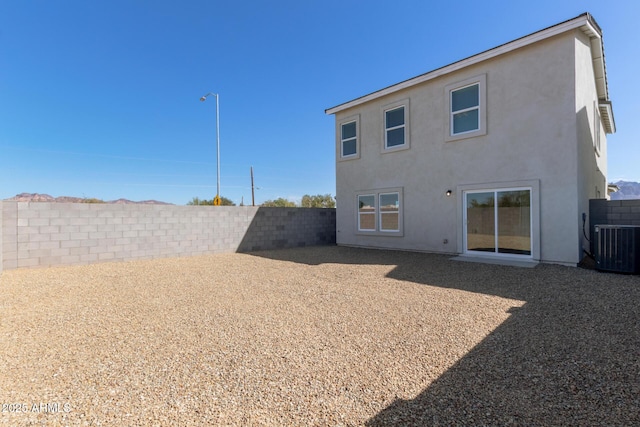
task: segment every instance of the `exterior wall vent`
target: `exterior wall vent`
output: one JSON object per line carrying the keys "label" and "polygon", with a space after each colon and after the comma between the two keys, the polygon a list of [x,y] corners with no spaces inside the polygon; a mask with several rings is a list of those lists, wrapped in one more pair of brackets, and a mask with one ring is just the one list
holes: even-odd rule
{"label": "exterior wall vent", "polygon": [[595,225],[595,246],[596,269],[600,271],[606,271],[622,273],[640,274],[640,226],[616,225]]}

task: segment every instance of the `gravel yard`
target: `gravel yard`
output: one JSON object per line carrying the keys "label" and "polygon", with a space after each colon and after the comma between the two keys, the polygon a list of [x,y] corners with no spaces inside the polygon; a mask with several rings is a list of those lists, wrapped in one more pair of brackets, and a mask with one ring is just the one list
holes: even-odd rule
{"label": "gravel yard", "polygon": [[231,254],[31,270],[6,270],[0,278],[0,425],[374,425],[566,425],[581,426],[640,425],[640,278],[544,264],[531,269],[452,261],[441,255],[331,247],[315,247],[244,254]]}

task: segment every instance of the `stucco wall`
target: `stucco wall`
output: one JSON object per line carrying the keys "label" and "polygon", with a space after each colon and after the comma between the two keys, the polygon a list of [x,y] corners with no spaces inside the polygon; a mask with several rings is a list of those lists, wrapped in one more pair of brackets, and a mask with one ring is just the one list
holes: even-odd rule
{"label": "stucco wall", "polygon": [[[579,178],[577,183],[578,219],[575,224],[579,231],[579,243],[580,253],[590,250],[590,243],[582,232],[582,213],[589,214],[589,199],[607,199],[607,143],[604,125],[595,123],[600,120],[598,109],[594,70],[592,64],[590,41],[588,37],[580,31],[576,30],[576,62],[575,66],[576,90],[576,99],[577,143]],[[600,149],[596,151],[595,142],[599,137],[600,143]],[[586,216],[590,222],[590,215]],[[589,222],[585,225],[589,228]]]}
{"label": "stucco wall", "polygon": [[[346,118],[356,116],[360,119],[360,158],[337,162],[337,244],[408,249],[452,253],[462,253],[462,212],[464,205],[461,195],[445,196],[446,191],[460,192],[474,185],[505,188],[519,182],[538,182],[539,199],[534,209],[534,225],[540,247],[534,249],[538,258],[544,261],[574,264],[579,261],[579,250],[577,185],[578,165],[576,150],[577,132],[575,84],[575,34],[571,32],[556,36],[507,54],[446,75],[368,103],[336,113],[336,142],[340,140],[340,124]],[[448,115],[445,86],[481,75],[486,75],[487,115],[487,135],[446,142]],[[404,231],[403,236],[373,236],[357,234],[356,195],[363,190],[391,188],[402,187]],[[384,106],[400,100],[409,100],[410,149],[382,154]]]}
{"label": "stucco wall", "polygon": [[125,205],[54,203],[29,203],[0,201],[1,235],[0,269],[5,270],[26,267],[41,267],[123,260],[196,255],[222,252],[249,251],[335,243],[335,209],[232,207],[142,205]]}

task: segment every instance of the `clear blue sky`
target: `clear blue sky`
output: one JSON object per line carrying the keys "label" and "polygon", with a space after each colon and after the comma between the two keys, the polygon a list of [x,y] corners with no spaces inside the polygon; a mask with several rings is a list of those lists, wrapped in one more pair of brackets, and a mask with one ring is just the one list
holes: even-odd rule
{"label": "clear blue sky", "polygon": [[0,200],[24,191],[112,200],[122,197],[134,200],[156,199],[181,205],[196,197],[211,199],[216,193],[215,97],[199,103],[199,98],[209,91],[220,94],[221,194],[237,202],[251,203],[250,166],[254,166],[257,203],[280,197],[298,200],[305,194],[335,194],[334,137],[333,116],[324,115],[325,109],[472,55],[589,11],[603,28],[609,84],[618,133],[609,137],[609,181],[623,179],[640,181],[639,101],[640,37],[637,27],[640,1],[543,0],[529,1],[362,1],[342,0],[200,1],[72,0],[42,1],[0,0]]}

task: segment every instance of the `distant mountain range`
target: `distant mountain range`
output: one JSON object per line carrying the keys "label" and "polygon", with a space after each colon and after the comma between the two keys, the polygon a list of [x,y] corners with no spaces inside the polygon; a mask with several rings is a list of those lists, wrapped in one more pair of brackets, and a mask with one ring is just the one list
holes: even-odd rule
{"label": "distant mountain range", "polygon": [[619,181],[611,183],[615,185],[620,189],[615,192],[610,194],[611,200],[639,199],[640,199],[640,182],[635,182],[623,181]]}
{"label": "distant mountain range", "polygon": [[[118,204],[147,204],[170,205],[172,204],[155,200],[133,201],[122,198],[110,201],[104,201],[99,199],[75,197],[67,196],[53,197],[47,194],[33,193],[22,193],[5,200],[9,201],[30,202],[47,202],[70,203],[95,203]],[[610,183],[617,186],[619,190],[610,194],[611,200],[640,199],[640,182],[623,181],[621,180],[616,182]]]}
{"label": "distant mountain range", "polygon": [[132,201],[124,198],[110,201],[104,201],[99,199],[74,197],[67,196],[53,197],[47,194],[31,193],[22,193],[5,200],[9,201],[30,202],[47,202],[70,203],[95,203],[118,204],[150,204],[171,205],[168,203],[154,200],[136,201]]}

